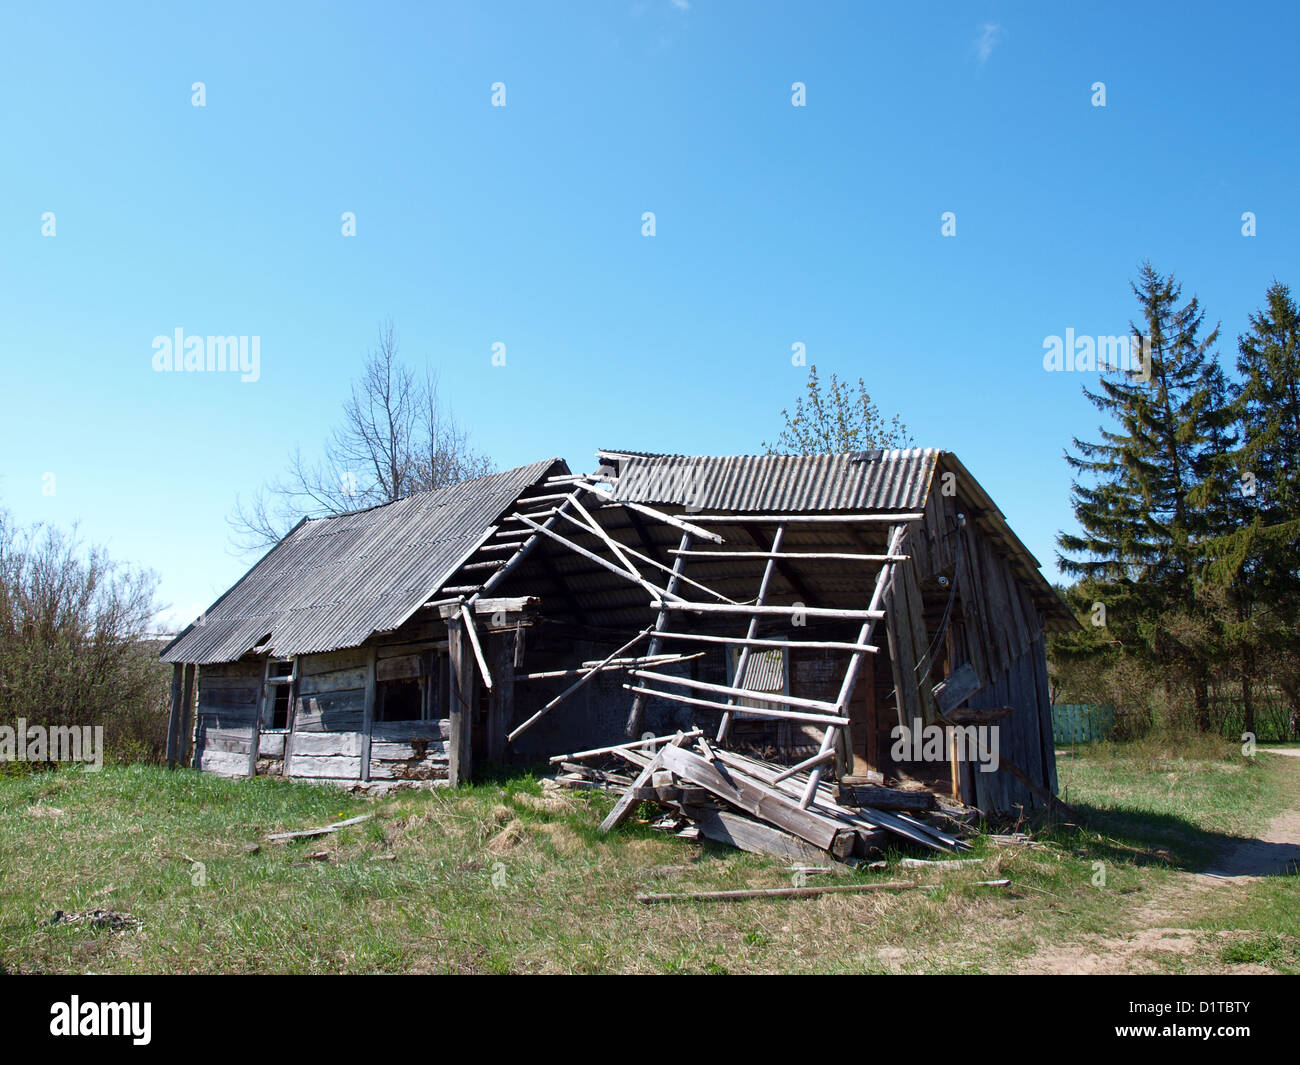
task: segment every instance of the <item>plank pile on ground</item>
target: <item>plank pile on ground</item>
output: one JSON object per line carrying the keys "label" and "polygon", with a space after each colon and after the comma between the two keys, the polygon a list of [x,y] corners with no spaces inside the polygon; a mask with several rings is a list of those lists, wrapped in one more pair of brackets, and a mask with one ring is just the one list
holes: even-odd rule
{"label": "plank pile on ground", "polygon": [[[702,836],[746,850],[800,860],[849,859],[882,851],[888,843],[901,839],[931,850],[950,851],[969,849],[969,844],[917,816],[935,803],[933,794],[874,786],[842,789],[781,765],[711,745],[698,730],[552,758],[578,786],[601,786],[600,777],[611,778],[610,770],[581,768],[592,760],[616,757],[636,770],[634,777],[614,772],[622,795],[600,828],[607,832],[621,824],[641,802],[653,802],[692,824]],[[811,784],[814,798],[805,809],[800,802]]]}

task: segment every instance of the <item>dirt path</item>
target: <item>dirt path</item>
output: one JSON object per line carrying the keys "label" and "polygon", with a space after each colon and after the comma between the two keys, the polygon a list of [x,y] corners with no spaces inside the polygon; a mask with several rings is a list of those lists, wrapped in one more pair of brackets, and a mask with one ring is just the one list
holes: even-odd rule
{"label": "dirt path", "polygon": [[[1189,958],[1202,953],[1211,971],[1222,971],[1226,967],[1214,961],[1218,951],[1205,949],[1206,939],[1228,939],[1239,933],[1199,930],[1176,926],[1201,907],[1207,893],[1238,889],[1242,883],[1268,876],[1284,875],[1300,867],[1300,810],[1289,809],[1274,817],[1260,839],[1244,839],[1219,855],[1207,871],[1179,873],[1171,883],[1163,886],[1134,914],[1135,931],[1117,937],[1092,937],[1078,942],[1043,946],[1037,953],[1019,963],[1015,971],[1030,974],[1118,974],[1162,971],[1156,956],[1160,951]],[[1259,965],[1238,965],[1229,967],[1233,973],[1272,972]],[[1275,752],[1300,758],[1300,749]]]}

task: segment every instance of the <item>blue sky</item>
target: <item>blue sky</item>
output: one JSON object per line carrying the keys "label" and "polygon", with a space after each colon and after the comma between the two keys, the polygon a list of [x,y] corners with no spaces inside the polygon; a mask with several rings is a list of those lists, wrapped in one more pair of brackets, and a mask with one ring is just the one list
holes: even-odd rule
{"label": "blue sky", "polygon": [[[1273,277],[1300,285],[1294,44],[1300,21],[1292,5],[970,3],[893,5],[646,0],[634,3],[82,5],[0,5],[0,504],[25,521],[79,522],[83,537],[161,575],[160,599],[190,616],[233,582],[250,561],[232,553],[224,515],[298,447],[317,450],[383,318],[393,318],[407,359],[430,362],[476,443],[503,468],[556,454],[587,470],[597,447],[720,453],[758,452],[804,384],[790,347],[800,341],[822,372],[863,379],[883,411],[901,413],[919,444],[954,449],[1054,577],[1053,535],[1070,521],[1063,447],[1098,424],[1074,374],[1043,372],[1045,336],[1124,333],[1135,308],[1127,285],[1144,257],[1175,273],[1222,325],[1225,360]],[[261,379],[153,372],[152,340],[174,332],[260,337]],[[341,236],[342,212],[356,213],[357,236]],[[492,83],[506,84],[506,107],[491,107]],[[656,236],[642,237],[642,212],[656,213]],[[806,107],[791,106],[792,83],[806,84]],[[1256,213],[1257,236],[1241,235],[1244,211]],[[956,236],[941,236],[943,212],[956,213]],[[192,83],[202,81],[207,105],[192,107]],[[1091,106],[1096,81],[1106,84],[1106,107]],[[491,363],[496,342],[506,344],[506,366]]]}

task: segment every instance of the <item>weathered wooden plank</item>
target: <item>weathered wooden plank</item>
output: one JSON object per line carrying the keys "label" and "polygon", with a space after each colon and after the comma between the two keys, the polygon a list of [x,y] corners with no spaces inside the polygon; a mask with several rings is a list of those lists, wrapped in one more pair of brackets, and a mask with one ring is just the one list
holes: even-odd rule
{"label": "weathered wooden plank", "polygon": [[295,731],[360,731],[364,724],[365,689],[355,689],[347,691],[331,692],[298,698],[295,722]]}
{"label": "weathered wooden plank", "polygon": [[258,702],[259,688],[241,683],[237,686],[224,686],[217,682],[210,681],[205,675],[200,686],[199,696],[200,704],[206,708],[252,708]]}
{"label": "weathered wooden plank", "polygon": [[390,761],[426,760],[446,764],[450,761],[447,743],[435,740],[415,740],[407,742],[395,741],[376,741],[372,739],[371,757],[373,762]]}
{"label": "weathered wooden plank", "polygon": [[[319,756],[305,755],[297,748],[293,756],[292,775],[296,778],[301,777],[339,779],[360,779],[361,769],[361,757],[335,756]],[[295,744],[299,741],[296,737]]]}
{"label": "weathered wooden plank", "polygon": [[327,672],[300,678],[298,689],[300,695],[305,695],[337,691],[364,690],[368,676],[368,667],[362,667],[345,670]]}
{"label": "weathered wooden plank", "polygon": [[376,678],[379,682],[394,680],[419,678],[422,674],[420,654],[410,654],[398,657],[379,659],[376,665]]}
{"label": "weathered wooden plank", "polygon": [[281,759],[284,755],[287,732],[278,731],[261,731],[259,738],[259,757]]}
{"label": "weathered wooden plank", "polygon": [[679,747],[668,745],[657,756],[665,767],[677,776],[706,789],[722,800],[839,857],[845,857],[852,852],[853,831],[843,829],[831,820],[809,810],[801,809],[796,800],[778,790],[746,776],[731,766],[726,772],[698,755]]}
{"label": "weathered wooden plank", "polygon": [[697,825],[704,836],[752,853],[763,853],[783,858],[813,862],[824,861],[826,852],[792,835],[759,821],[730,811],[701,806],[682,806],[683,813]]}
{"label": "weathered wooden plank", "polygon": [[213,681],[238,678],[260,684],[264,669],[263,660],[259,658],[250,658],[231,663],[215,663],[203,665],[203,674],[205,681],[209,680]]}
{"label": "weathered wooden plank", "polygon": [[294,740],[295,762],[299,756],[332,756],[337,755],[360,756],[362,749],[362,732],[307,732],[296,734]]}
{"label": "weathered wooden plank", "polygon": [[204,751],[220,752],[247,756],[251,750],[252,734],[251,729],[204,728],[202,734],[202,746]]}
{"label": "weathered wooden plank", "polygon": [[677,750],[675,744],[681,742],[677,737],[645,764],[632,784],[619,799],[598,828],[602,833],[611,831],[625,820],[629,816],[639,800],[637,796],[639,790],[650,784],[654,775],[664,764],[664,751],[670,749]]}
{"label": "weathered wooden plank", "polygon": [[942,681],[932,688],[939,712],[946,716],[977,692],[981,686],[980,680],[973,667],[967,663],[957,667]]}
{"label": "weathered wooden plank", "polygon": [[234,753],[204,748],[200,755],[199,766],[201,770],[222,776],[235,777],[244,777],[249,775],[249,758],[247,753]]}
{"label": "weathered wooden plank", "polygon": [[373,723],[371,733],[373,742],[386,741],[397,741],[402,742],[417,739],[424,739],[444,741],[450,737],[450,722],[446,718],[438,720],[378,722]]}
{"label": "weathered wooden plank", "polygon": [[300,676],[304,677],[361,668],[366,665],[369,649],[361,647],[337,651],[302,656],[299,660],[298,669]]}

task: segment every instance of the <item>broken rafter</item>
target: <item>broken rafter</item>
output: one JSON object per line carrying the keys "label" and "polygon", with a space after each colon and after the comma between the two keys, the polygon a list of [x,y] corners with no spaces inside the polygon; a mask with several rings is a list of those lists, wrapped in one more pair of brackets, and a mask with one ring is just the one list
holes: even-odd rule
{"label": "broken rafter", "polygon": [[680,738],[684,740],[702,737],[702,730],[697,728],[687,732],[647,738],[622,744],[586,750],[569,754],[550,757],[549,764],[557,764],[566,761],[578,761],[591,757],[628,751],[648,750]]}
{"label": "broken rafter", "polygon": [[[671,576],[674,572],[673,568],[646,555],[626,545],[620,545],[622,552],[631,555]],[[711,588],[682,574],[678,574],[678,579],[726,603],[736,603],[734,600]],[[587,524],[579,521],[566,513],[564,517],[577,527],[589,531],[595,531],[602,538],[612,543],[612,539],[603,528],[599,530],[588,530]],[[598,524],[595,519],[588,515],[593,524]]]}
{"label": "broken rafter", "polygon": [[466,603],[461,606],[461,615],[464,622],[464,626],[474,653],[485,687],[490,690],[493,686],[493,681],[482,650],[473,620],[470,604]]}
{"label": "broken rafter", "polygon": [[544,680],[584,675],[592,671],[610,671],[625,670],[635,666],[657,666],[689,661],[703,657],[707,652],[698,652],[690,655],[666,654],[614,659],[606,663],[588,662],[577,668],[520,674],[516,674],[514,678],[516,682]]}
{"label": "broken rafter", "polygon": [[606,500],[639,512],[675,527],[684,532],[688,532],[694,536],[719,544],[724,543],[724,538],[668,513],[637,503],[617,499],[611,492],[598,488],[592,482],[582,482],[578,486]]}
{"label": "broken rafter", "polygon": [[654,597],[676,598],[671,590],[660,588],[639,575],[635,575],[588,550],[548,528],[533,521],[526,517],[516,514],[518,518],[540,533],[624,579],[640,584]]}

